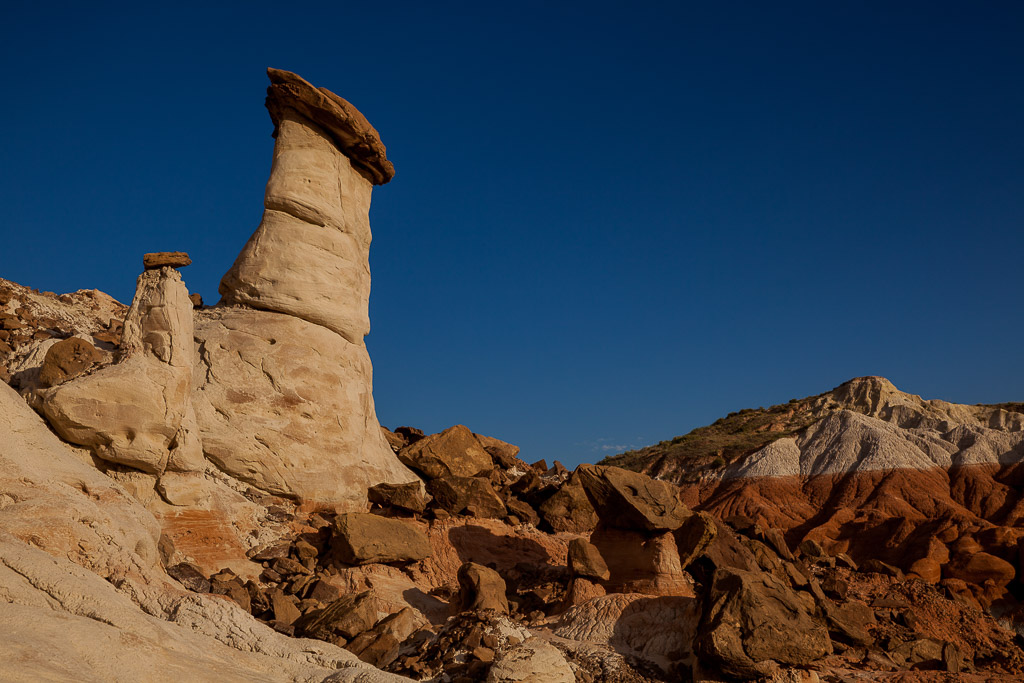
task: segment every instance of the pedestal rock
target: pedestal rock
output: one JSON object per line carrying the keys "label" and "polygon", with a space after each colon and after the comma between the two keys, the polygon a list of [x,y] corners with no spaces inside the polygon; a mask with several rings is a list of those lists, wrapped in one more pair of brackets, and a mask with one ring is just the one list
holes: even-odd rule
{"label": "pedestal rock", "polygon": [[370,286],[369,255],[371,235],[368,215],[372,185],[386,183],[395,173],[376,131],[352,105],[329,91],[316,88],[294,74],[269,68],[270,85],[266,104],[274,124],[276,140],[262,221],[220,283],[221,305],[197,312],[195,336],[200,348],[193,397],[205,455],[230,475],[272,492],[307,502],[358,507],[365,504],[368,486],[418,480],[400,463],[381,433],[372,398],[372,369],[363,338],[369,331],[368,302]]}

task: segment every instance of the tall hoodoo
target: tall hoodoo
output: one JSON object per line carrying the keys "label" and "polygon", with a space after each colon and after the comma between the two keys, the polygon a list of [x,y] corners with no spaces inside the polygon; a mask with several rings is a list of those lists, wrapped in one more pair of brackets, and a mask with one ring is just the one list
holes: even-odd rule
{"label": "tall hoodoo", "polygon": [[394,173],[377,132],[353,106],[328,90],[318,89],[295,74],[269,68],[270,85],[266,103],[276,130],[273,163],[265,194],[263,219],[220,284],[223,306],[196,312],[196,340],[200,343],[193,400],[205,455],[227,473],[262,489],[306,501],[334,504],[365,505],[367,487],[383,482],[398,483],[417,479],[399,462],[381,434],[372,399],[372,369],[363,338],[369,331],[369,210],[372,185],[389,182]]}
{"label": "tall hoodoo", "polygon": [[266,103],[275,127],[275,146],[271,174],[266,188],[263,220],[223,279],[219,289],[225,303],[236,303],[292,315],[328,328],[358,345],[369,331],[368,303],[370,286],[369,253],[371,238],[369,211],[372,185],[389,182],[395,172],[377,132],[351,104],[324,88],[317,89],[294,73],[268,68],[271,83]]}

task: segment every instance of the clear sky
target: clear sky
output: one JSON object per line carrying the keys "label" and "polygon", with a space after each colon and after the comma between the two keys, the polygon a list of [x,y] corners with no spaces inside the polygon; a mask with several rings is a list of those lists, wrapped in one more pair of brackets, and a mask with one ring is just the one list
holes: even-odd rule
{"label": "clear sky", "polygon": [[732,411],[819,393],[857,375],[879,374],[912,393],[966,403],[1024,400],[1024,86],[1024,3],[1018,2],[757,2],[272,3],[54,3],[6,7],[0,33],[3,63],[0,276],[47,291],[98,288],[128,302],[145,251],[186,250],[195,262],[182,272],[190,288],[215,303],[219,280],[259,221],[272,148],[271,125],[263,104],[267,65],[290,70],[351,100],[378,129],[398,172],[392,183],[374,190],[370,348],[379,418],[391,428],[407,423],[434,432],[456,423],[521,445],[525,459],[557,458],[570,465],[675,436]]}

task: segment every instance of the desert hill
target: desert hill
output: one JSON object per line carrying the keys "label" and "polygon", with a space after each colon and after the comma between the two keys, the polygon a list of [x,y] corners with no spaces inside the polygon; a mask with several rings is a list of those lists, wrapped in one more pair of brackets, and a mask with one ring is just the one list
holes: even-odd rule
{"label": "desert hill", "polygon": [[[601,464],[618,466],[681,484],[697,481],[703,477],[819,474],[849,467],[857,469],[884,469],[888,467],[913,467],[920,454],[891,454],[892,462],[886,463],[881,453],[865,453],[866,461],[833,462],[828,459],[814,463],[805,456],[798,464],[788,459],[786,463],[769,461],[783,451],[793,454],[789,444],[807,428],[824,419],[837,420],[840,412],[847,411],[873,418],[863,424],[876,426],[884,434],[889,428],[877,423],[883,422],[904,430],[920,429],[945,434],[955,425],[961,425],[984,441],[1000,432],[1020,432],[1024,427],[1024,402],[987,405],[961,405],[938,400],[925,400],[918,396],[900,391],[883,377],[862,377],[853,379],[825,393],[765,408],[745,409],[730,414],[709,425],[651,446],[605,458]],[[944,465],[965,464],[972,459],[992,458],[973,448],[961,458],[950,458]],[[769,451],[761,452],[768,445],[784,439],[789,440]],[[931,457],[945,460],[936,453]],[[992,444],[997,451],[1003,446]]]}
{"label": "desert hill", "polygon": [[686,502],[722,517],[739,516],[785,530],[791,545],[812,539],[832,552],[846,552],[859,562],[880,561],[920,579],[945,585],[998,612],[1015,611],[1024,587],[1017,577],[1020,565],[1019,541],[1024,535],[1024,412],[1021,404],[964,405],[923,398],[900,391],[882,377],[854,378],[825,394],[765,409],[741,411],[682,437],[605,461],[681,484]]}

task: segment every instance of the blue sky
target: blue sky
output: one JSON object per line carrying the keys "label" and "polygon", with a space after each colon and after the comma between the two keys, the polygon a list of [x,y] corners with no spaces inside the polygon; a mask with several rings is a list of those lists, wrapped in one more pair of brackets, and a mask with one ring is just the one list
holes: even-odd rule
{"label": "blue sky", "polygon": [[879,373],[913,394],[968,403],[1024,400],[1022,289],[1024,242],[1024,4],[1008,2],[414,3],[74,4],[8,8],[0,33],[4,65],[0,277],[56,292],[95,287],[129,301],[144,251],[185,250],[194,258],[183,277],[211,303],[218,281],[259,221],[273,141],[264,103],[266,66],[288,69],[351,100],[380,131],[398,175],[374,193],[370,348],[379,418],[390,427],[408,423],[434,432],[457,422],[523,446],[523,457],[577,463],[684,433],[728,412],[820,393],[854,376]]}

